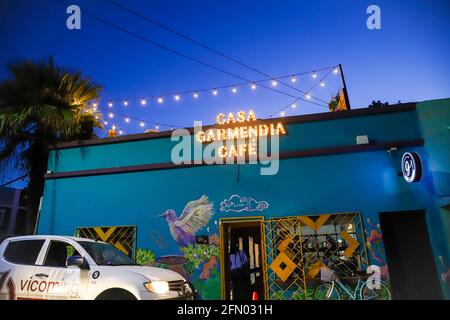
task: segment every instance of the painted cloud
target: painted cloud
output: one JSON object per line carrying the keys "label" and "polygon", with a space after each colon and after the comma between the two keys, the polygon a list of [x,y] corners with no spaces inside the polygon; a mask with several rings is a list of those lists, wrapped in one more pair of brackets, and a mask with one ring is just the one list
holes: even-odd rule
{"label": "painted cloud", "polygon": [[238,195],[234,194],[229,199],[225,199],[220,205],[220,211],[225,212],[241,212],[245,211],[249,212],[254,211],[262,211],[268,208],[269,206],[268,202],[264,201],[257,201],[250,197],[242,197]]}

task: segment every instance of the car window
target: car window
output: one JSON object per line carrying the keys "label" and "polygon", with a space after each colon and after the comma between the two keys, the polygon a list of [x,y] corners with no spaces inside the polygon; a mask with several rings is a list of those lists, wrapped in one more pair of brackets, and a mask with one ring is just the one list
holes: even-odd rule
{"label": "car window", "polygon": [[51,241],[44,263],[45,266],[60,267],[66,267],[66,259],[71,256],[76,255],[80,255],[74,247],[68,243],[59,241]]}
{"label": "car window", "polygon": [[87,252],[90,255],[97,265],[107,265],[111,266],[126,265],[137,265],[133,260],[116,248],[110,244],[86,241],[77,241]]}
{"label": "car window", "polygon": [[45,240],[39,240],[29,240],[13,241],[9,243],[4,253],[4,257],[7,261],[18,264],[23,264],[34,265]]}

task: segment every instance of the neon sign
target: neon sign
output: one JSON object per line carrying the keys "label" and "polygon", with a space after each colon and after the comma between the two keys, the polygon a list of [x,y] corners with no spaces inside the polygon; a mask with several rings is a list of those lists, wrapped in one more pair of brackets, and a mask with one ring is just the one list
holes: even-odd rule
{"label": "neon sign", "polygon": [[284,124],[280,122],[265,123],[257,124],[257,120],[254,111],[249,111],[247,115],[244,111],[240,111],[235,115],[229,112],[228,116],[222,113],[216,116],[216,127],[203,131],[199,131],[196,135],[196,140],[201,143],[236,141],[232,146],[225,145],[221,146],[218,151],[220,157],[232,157],[248,155],[256,155],[257,151],[257,139],[261,137],[285,135],[286,131]]}
{"label": "neon sign", "polygon": [[412,182],[416,182],[420,180],[422,175],[422,165],[420,157],[417,153],[413,152],[406,152],[402,157],[401,163],[402,173],[405,180],[410,183]]}

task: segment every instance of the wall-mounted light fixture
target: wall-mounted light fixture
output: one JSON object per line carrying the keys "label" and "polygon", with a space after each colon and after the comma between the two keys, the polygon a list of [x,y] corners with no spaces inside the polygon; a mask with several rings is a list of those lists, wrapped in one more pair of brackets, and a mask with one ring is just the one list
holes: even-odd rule
{"label": "wall-mounted light fixture", "polygon": [[359,135],[361,136],[356,136],[356,141],[357,145],[369,144],[369,139],[367,135]]}

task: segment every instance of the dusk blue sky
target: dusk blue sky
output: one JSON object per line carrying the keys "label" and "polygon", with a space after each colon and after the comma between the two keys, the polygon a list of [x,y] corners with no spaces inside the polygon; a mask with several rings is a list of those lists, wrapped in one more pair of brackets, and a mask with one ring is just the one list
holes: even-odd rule
{"label": "dusk blue sky", "polygon": [[[421,1],[278,1],[256,0],[198,1],[138,1],[114,0],[124,5],[271,75],[283,75],[312,70],[341,63],[344,69],[351,104],[353,108],[367,107],[373,99],[391,103],[417,101],[450,97],[450,1]],[[81,30],[67,30],[66,25],[66,8],[55,0],[0,0],[0,79],[7,76],[5,65],[19,59],[36,59],[53,56],[57,64],[80,70],[104,87],[101,104],[106,107],[107,100],[156,95],[168,92],[179,92],[234,84],[242,81],[190,61],[123,33],[81,14]],[[289,104],[294,99],[259,87],[255,92],[247,86],[239,89],[238,95],[231,93],[229,89],[220,91],[217,97],[206,91],[196,101],[190,96],[182,96],[178,103],[168,96],[162,106],[151,100],[145,108],[133,99],[126,109],[117,102],[111,110],[156,123],[191,127],[196,119],[212,124],[217,113],[253,109],[258,117],[263,118]],[[70,1],[89,12],[138,34],[251,80],[258,80],[264,77],[202,49],[113,6],[104,0]],[[324,88],[317,87],[310,93],[327,101],[340,85],[339,75],[332,74],[326,79]],[[366,8],[374,3],[381,8],[381,30],[369,30],[366,26]],[[289,108],[285,116],[323,111],[327,109],[300,101],[295,109]],[[125,125],[123,118],[115,116],[113,122],[126,133],[142,132],[136,120]],[[308,75],[299,78],[296,87],[306,90],[317,81]],[[294,95],[300,93],[280,86],[282,90]],[[147,128],[154,126],[148,122]]]}

